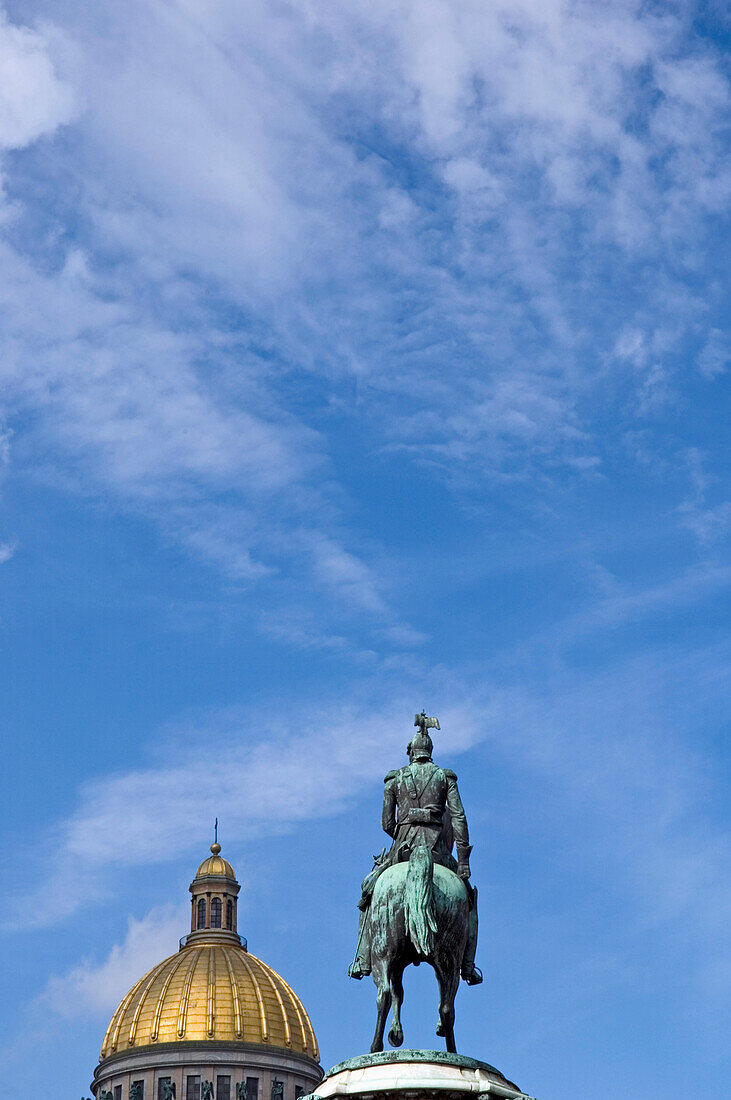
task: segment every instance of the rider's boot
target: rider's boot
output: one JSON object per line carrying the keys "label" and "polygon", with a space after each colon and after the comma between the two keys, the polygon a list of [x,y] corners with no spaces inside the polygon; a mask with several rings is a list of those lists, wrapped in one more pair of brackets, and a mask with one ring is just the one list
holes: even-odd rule
{"label": "rider's boot", "polygon": [[371,973],[370,956],[370,932],[367,922],[367,910],[362,907],[360,915],[358,941],[355,956],[348,969],[348,976],[355,979],[360,980]]}
{"label": "rider's boot", "polygon": [[461,968],[461,975],[468,985],[477,985],[483,981],[483,975],[479,968],[475,966],[475,959],[477,944],[478,926],[477,903],[477,887],[471,886],[472,899],[468,917],[468,937]]}

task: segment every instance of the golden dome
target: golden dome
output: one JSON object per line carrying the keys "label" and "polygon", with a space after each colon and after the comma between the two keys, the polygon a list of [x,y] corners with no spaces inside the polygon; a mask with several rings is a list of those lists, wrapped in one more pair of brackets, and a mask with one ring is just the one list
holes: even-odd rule
{"label": "golden dome", "polygon": [[231,864],[219,854],[221,850],[221,845],[216,842],[211,846],[212,855],[206,858],[200,865],[196,874],[196,878],[212,875],[229,877],[235,879],[235,873]]}
{"label": "golden dome", "polygon": [[299,998],[279,974],[240,945],[216,942],[214,935],[209,941],[191,943],[150,970],[125,996],[112,1017],[101,1048],[100,1061],[118,1052],[170,1043],[226,1041],[267,1045],[303,1053],[318,1061],[319,1053],[313,1027]]}

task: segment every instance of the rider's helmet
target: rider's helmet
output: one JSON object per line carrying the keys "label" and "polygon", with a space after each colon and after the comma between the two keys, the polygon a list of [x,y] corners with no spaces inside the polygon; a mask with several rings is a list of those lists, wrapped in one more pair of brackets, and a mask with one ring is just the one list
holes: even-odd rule
{"label": "rider's helmet", "polygon": [[407,746],[407,752],[411,761],[420,761],[431,760],[433,748],[433,743],[430,737],[425,730],[419,729]]}

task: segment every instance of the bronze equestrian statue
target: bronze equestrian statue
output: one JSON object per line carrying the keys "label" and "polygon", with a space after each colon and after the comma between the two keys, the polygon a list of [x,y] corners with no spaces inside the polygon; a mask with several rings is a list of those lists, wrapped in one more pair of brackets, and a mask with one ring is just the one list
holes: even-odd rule
{"label": "bronze equestrian statue", "polygon": [[[416,733],[407,747],[410,764],[385,776],[382,825],[393,841],[390,851],[383,850],[362,885],[358,944],[348,974],[358,980],[371,972],[377,988],[378,1019],[371,1051],[381,1051],[388,1010],[393,1009],[393,1022],[388,1038],[393,1047],[403,1042],[400,1014],[403,992],[402,975],[406,966],[426,961],[435,969],[440,991],[438,1034],[445,1037],[447,1050],[454,1052],[454,1001],[460,976],[470,985],[480,984],[483,975],[475,965],[477,938],[477,889],[469,885],[471,849],[467,823],[454,772],[436,766],[431,759],[433,745],[427,729],[440,727],[437,719],[422,713],[415,716]],[[451,853],[456,842],[457,858]]]}

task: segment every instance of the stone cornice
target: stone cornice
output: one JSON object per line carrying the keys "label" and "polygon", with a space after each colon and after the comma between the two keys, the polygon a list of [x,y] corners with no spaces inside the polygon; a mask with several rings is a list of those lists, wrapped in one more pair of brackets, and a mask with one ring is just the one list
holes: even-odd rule
{"label": "stone cornice", "polygon": [[222,1062],[259,1066],[263,1069],[286,1068],[295,1072],[299,1071],[319,1081],[323,1075],[322,1067],[310,1057],[300,1052],[259,1044],[251,1044],[229,1041],[162,1043],[118,1052],[107,1057],[96,1067],[93,1080],[94,1084],[124,1070],[154,1065],[182,1066],[210,1062]]}

